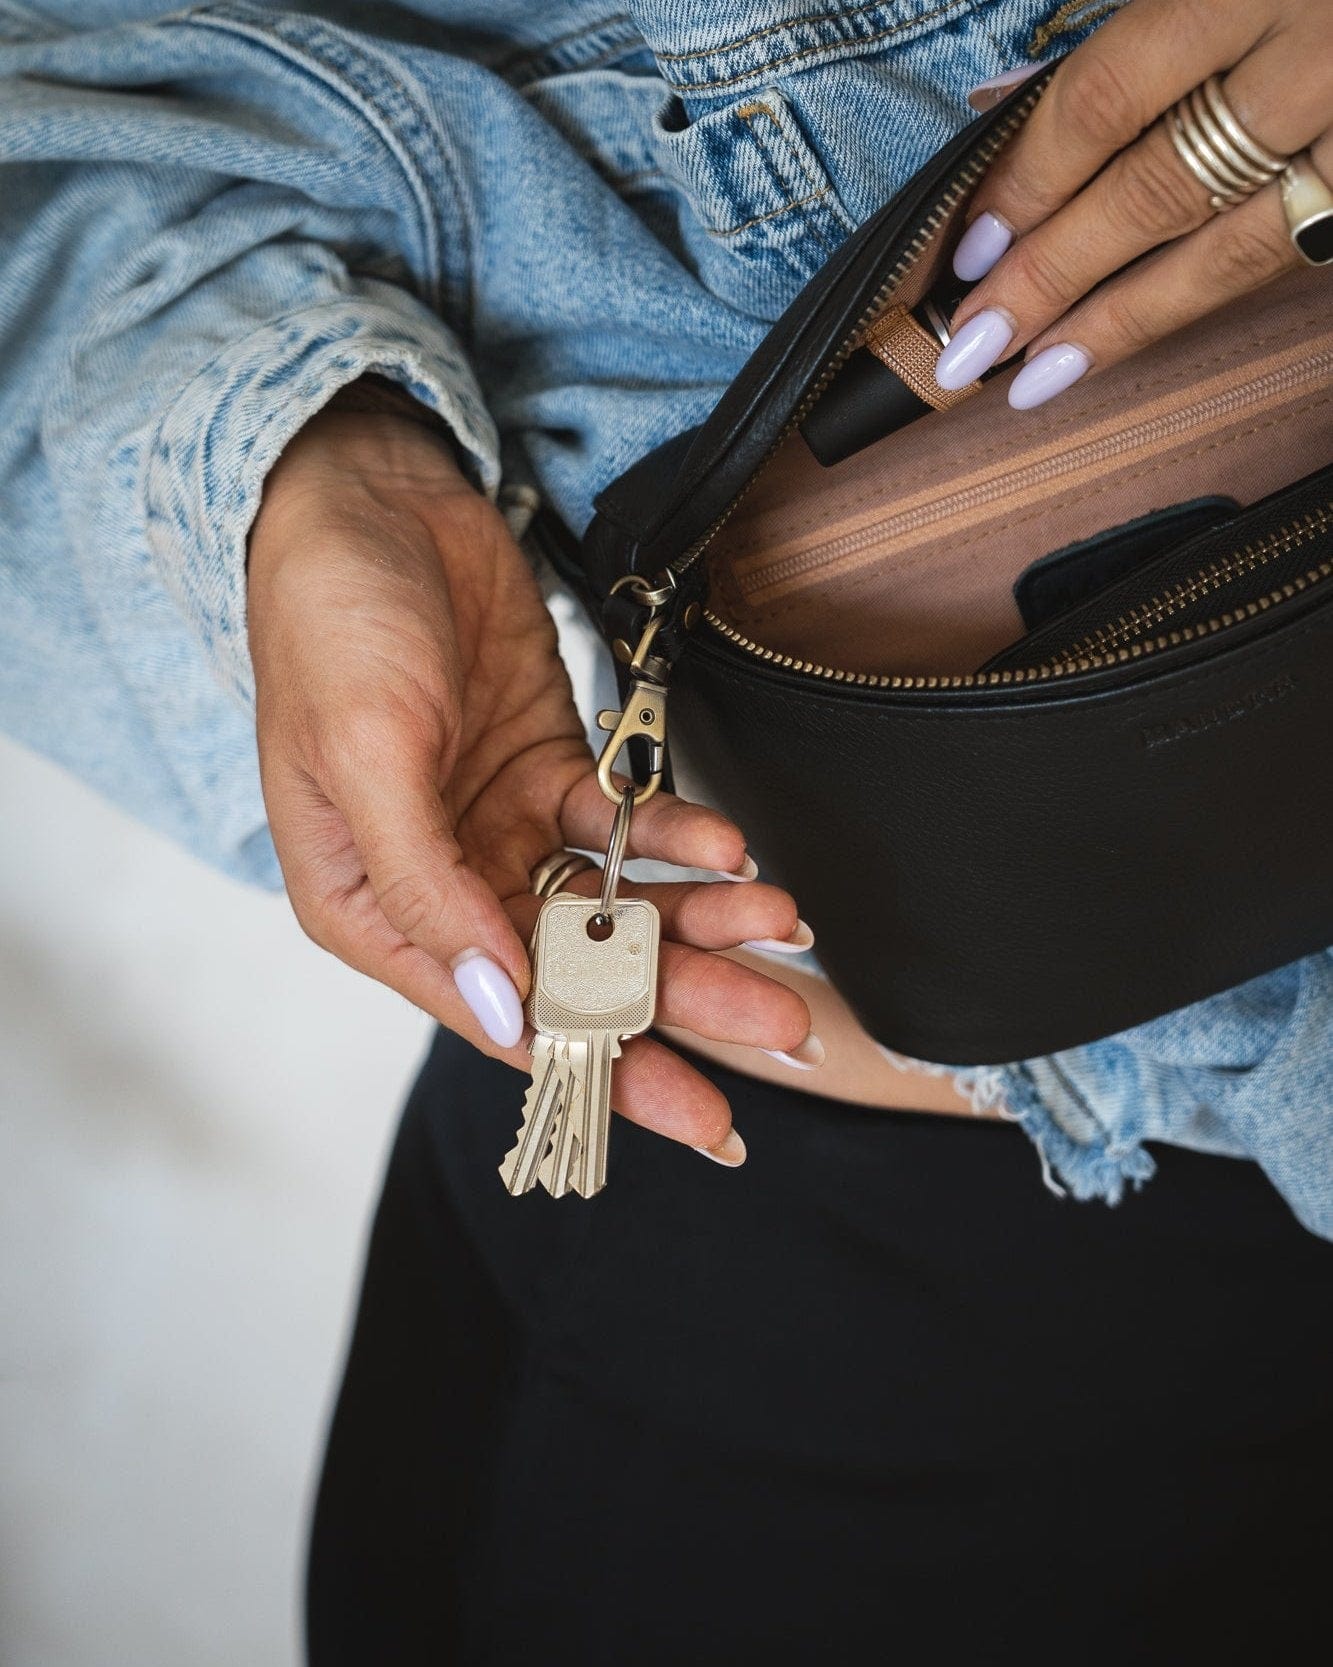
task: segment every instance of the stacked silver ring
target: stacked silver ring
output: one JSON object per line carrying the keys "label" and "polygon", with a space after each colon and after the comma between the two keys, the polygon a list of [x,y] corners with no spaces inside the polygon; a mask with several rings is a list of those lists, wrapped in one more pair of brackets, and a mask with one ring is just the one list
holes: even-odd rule
{"label": "stacked silver ring", "polygon": [[578,873],[599,867],[593,858],[583,853],[561,849],[549,854],[532,872],[530,881],[531,889],[537,896],[544,898],[555,895]]}
{"label": "stacked silver ring", "polygon": [[1168,133],[1180,158],[1209,193],[1209,201],[1215,212],[1230,208],[1275,179],[1287,166],[1291,159],[1272,152],[1247,132],[1226,103],[1218,77],[1214,74],[1178,101],[1167,116]]}

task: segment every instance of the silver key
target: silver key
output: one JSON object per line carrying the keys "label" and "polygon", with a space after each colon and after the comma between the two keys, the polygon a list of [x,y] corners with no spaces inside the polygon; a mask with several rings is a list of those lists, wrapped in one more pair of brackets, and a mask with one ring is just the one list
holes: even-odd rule
{"label": "silver key", "polygon": [[528,1191],[538,1180],[557,1198],[572,1190],[590,1198],[606,1184],[612,1066],[622,1040],[649,1028],[655,1009],[660,922],[654,905],[642,899],[614,900],[633,802],[633,789],[626,789],[617,814],[599,900],[561,892],[542,904],[531,946],[533,976],[526,1014],[537,1033],[533,1048],[533,1081],[524,1100],[524,1118],[517,1142],[499,1170],[511,1194]]}
{"label": "silver key", "polygon": [[[564,894],[544,903],[533,942],[533,987],[527,1014],[538,1033],[562,1041],[563,1091],[559,1127],[553,1127],[538,1175],[549,1192],[559,1198],[569,1190],[590,1199],[607,1184],[607,1143],[612,1117],[612,1063],[620,1054],[622,1040],[649,1029],[657,1000],[658,913],[647,900],[632,896],[614,903],[604,918],[599,899]],[[608,937],[593,937],[587,928],[606,918],[611,921]]]}
{"label": "silver key", "polygon": [[516,1195],[529,1191],[536,1182],[541,1164],[560,1124],[565,1092],[564,1038],[539,1033],[532,1046],[532,1081],[524,1098],[523,1117],[518,1140],[501,1165],[500,1173],[510,1193]]}

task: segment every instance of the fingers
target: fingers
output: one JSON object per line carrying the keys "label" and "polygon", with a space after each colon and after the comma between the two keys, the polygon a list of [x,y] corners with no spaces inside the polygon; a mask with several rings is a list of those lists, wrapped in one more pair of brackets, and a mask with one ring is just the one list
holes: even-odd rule
{"label": "fingers", "polygon": [[613,1108],[628,1120],[734,1167],[745,1160],[745,1145],[733,1126],[729,1104],[720,1089],[680,1055],[649,1035],[627,1041],[613,1071]]}
{"label": "fingers", "polygon": [[1206,0],[1137,0],[1110,18],[1059,66],[1036,108],[979,187],[969,219],[993,215],[1001,230],[991,239],[1024,234],[1054,213],[1192,86],[1236,63],[1261,35],[1264,24],[1258,8],[1218,6]]}
{"label": "fingers", "polygon": [[[1032,344],[1032,355],[1009,391],[1012,404],[1023,398],[1022,382],[1035,370],[1039,377],[1043,360],[1054,364],[1065,347],[1074,346],[1090,366],[1106,367],[1213,311],[1219,306],[1274,279],[1297,264],[1284,217],[1278,186],[1274,183],[1227,213],[1213,216],[1190,237],[1171,244],[1097,290]],[[1322,174],[1333,168],[1333,141],[1326,140],[1311,152]]]}
{"label": "fingers", "polygon": [[[1093,182],[1021,238],[958,308],[951,351],[941,359],[946,382],[954,359],[966,358],[972,376],[990,367],[967,352],[970,339],[984,332],[991,362],[1026,346],[1103,281],[1149,251],[1191,233],[1215,217],[1209,192],[1178,154],[1165,121],[1158,121],[1144,136],[1112,158]],[[1292,86],[1289,42],[1274,40],[1248,56],[1226,80],[1222,91],[1243,124],[1264,144],[1284,155],[1303,149],[1320,135],[1333,102],[1333,76],[1311,76]]]}
{"label": "fingers", "polygon": [[[661,791],[635,808],[631,822],[628,856],[659,860],[680,866],[710,869],[740,878],[749,877],[744,836],[736,825],[719,812]],[[603,794],[593,773],[588,773],[575,782],[566,796],[560,812],[561,830],[567,842],[575,848],[604,851],[617,809]]]}
{"label": "fingers", "polygon": [[[624,880],[619,889],[621,895],[647,898],[659,911],[663,937],[701,949],[717,950],[756,944],[789,946],[794,953],[813,946],[813,936],[797,914],[796,905],[790,894],[774,886],[758,882],[734,886],[705,881],[642,884]],[[597,896],[601,882],[601,870],[590,870],[573,877],[564,888],[587,897]]]}
{"label": "fingers", "polygon": [[[715,949],[739,947],[745,941],[732,935],[758,918],[794,916],[792,901],[775,888],[761,886],[729,887],[711,883],[635,887],[626,883],[621,894],[647,896],[663,914],[656,1022],[679,1026],[711,1039],[786,1053],[798,1050],[810,1034],[810,1009],[796,992],[756,969],[716,953]],[[530,937],[541,901],[528,894],[510,900],[511,916],[519,932]],[[675,936],[682,917],[695,914],[699,937],[725,940],[710,947],[698,947]],[[707,899],[700,892],[716,893],[717,907],[734,924],[720,927],[708,920]],[[757,916],[731,900],[751,891],[770,894],[752,904]],[[590,875],[580,875],[569,889],[594,896]],[[692,894],[673,899],[671,892]]]}
{"label": "fingers", "polygon": [[516,1045],[522,1032],[521,998],[528,985],[528,963],[524,948],[495,892],[464,862],[425,754],[416,755],[389,719],[360,735],[345,734],[330,789],[361,859],[369,888],[391,931],[451,974],[455,987],[489,1039],[499,1047]]}

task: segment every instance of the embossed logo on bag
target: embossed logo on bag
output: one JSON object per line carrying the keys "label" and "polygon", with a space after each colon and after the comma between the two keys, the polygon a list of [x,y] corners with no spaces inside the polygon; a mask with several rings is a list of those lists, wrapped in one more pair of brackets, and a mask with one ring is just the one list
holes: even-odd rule
{"label": "embossed logo on bag", "polygon": [[1296,682],[1290,674],[1283,674],[1270,682],[1216,705],[1142,729],[1141,736],[1145,749],[1150,750],[1191,737],[1244,718],[1297,692]]}

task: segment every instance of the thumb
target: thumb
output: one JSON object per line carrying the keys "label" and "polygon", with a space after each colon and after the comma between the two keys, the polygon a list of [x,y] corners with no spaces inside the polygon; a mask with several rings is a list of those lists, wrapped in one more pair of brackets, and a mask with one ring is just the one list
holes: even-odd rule
{"label": "thumb", "polygon": [[526,951],[495,892],[465,862],[431,771],[419,760],[383,752],[346,785],[338,806],[356,845],[379,908],[393,930],[451,972],[458,992],[491,1040],[502,1048],[516,1045],[523,1031],[522,995],[530,984]]}

